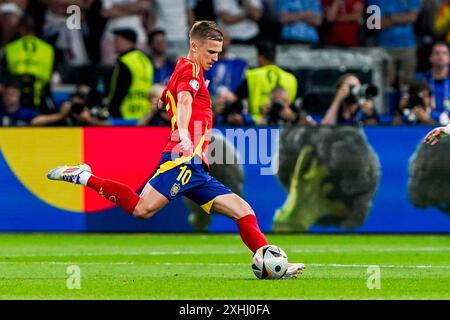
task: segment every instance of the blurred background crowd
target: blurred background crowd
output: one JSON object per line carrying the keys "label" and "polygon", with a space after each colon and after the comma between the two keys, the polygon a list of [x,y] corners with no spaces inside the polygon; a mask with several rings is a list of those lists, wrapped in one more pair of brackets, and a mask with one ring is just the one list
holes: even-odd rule
{"label": "blurred background crowd", "polygon": [[353,124],[369,125],[390,124],[395,125],[448,124],[450,112],[449,46],[450,42],[450,0],[140,0],[0,0],[0,126],[51,126],[170,125],[164,110],[158,110],[157,103],[179,57],[188,54],[188,30],[196,20],[215,20],[224,30],[224,48],[217,63],[205,75],[211,95],[216,125],[246,126],[282,124],[320,125]]}

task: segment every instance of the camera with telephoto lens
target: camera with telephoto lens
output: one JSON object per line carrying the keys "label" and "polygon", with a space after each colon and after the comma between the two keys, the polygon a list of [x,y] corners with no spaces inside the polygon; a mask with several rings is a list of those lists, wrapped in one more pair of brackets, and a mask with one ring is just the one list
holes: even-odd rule
{"label": "camera with telephoto lens", "polygon": [[238,114],[242,114],[243,110],[243,106],[241,103],[237,102],[233,103],[227,103],[222,113],[223,117],[226,119],[229,115]]}
{"label": "camera with telephoto lens", "polygon": [[409,87],[407,93],[409,97],[408,98],[408,102],[405,108],[408,109],[412,109],[416,107],[425,108],[427,107],[424,99],[424,95],[428,92],[429,95],[431,95],[431,91],[426,81],[422,80],[418,80],[413,82],[412,82]]}
{"label": "camera with telephoto lens", "polygon": [[378,87],[372,84],[363,84],[365,85],[356,86],[352,86],[350,87],[350,91],[348,95],[345,99],[344,101],[350,104],[354,103],[358,103],[360,100],[365,99],[371,99],[375,98],[378,94]]}
{"label": "camera with telephoto lens", "polygon": [[82,113],[82,112],[86,106],[87,102],[87,98],[88,98],[86,93],[80,91],[76,91],[71,97],[70,101],[71,105],[71,112],[78,115]]}
{"label": "camera with telephoto lens", "polygon": [[431,95],[431,90],[428,84],[425,80],[416,80],[411,83],[408,89],[404,94],[407,94],[408,98],[407,102],[404,106],[402,110],[403,115],[407,120],[412,122],[418,120],[414,111],[414,109],[419,108],[426,110],[429,108],[425,99],[425,97]]}
{"label": "camera with telephoto lens", "polygon": [[275,100],[270,106],[269,112],[268,116],[270,120],[270,122],[277,122],[279,121],[281,117],[280,114],[282,110],[284,107],[283,102],[282,102]]}
{"label": "camera with telephoto lens", "polygon": [[406,106],[407,109],[412,109],[416,107],[418,107],[425,108],[426,106],[421,94],[415,92],[409,95],[408,102]]}

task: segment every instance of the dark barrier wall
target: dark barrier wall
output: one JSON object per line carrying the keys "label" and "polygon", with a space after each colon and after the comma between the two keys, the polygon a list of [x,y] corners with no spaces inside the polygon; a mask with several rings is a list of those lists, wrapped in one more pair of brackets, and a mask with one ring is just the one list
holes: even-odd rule
{"label": "dark barrier wall", "polygon": [[[224,153],[232,164],[213,164],[211,173],[243,197],[253,206],[264,232],[393,232],[450,233],[450,137],[434,147],[423,145],[420,141],[430,128],[426,127],[326,127],[310,128],[286,127],[282,128],[238,129],[222,128],[213,132],[210,157],[214,160],[220,159],[219,154]],[[156,167],[168,133],[168,128],[43,128],[1,128],[0,133],[1,150],[0,161],[0,231],[136,232],[187,232],[199,230],[214,232],[237,232],[234,221],[217,214],[208,217],[197,206],[182,199],[175,200],[148,221],[133,219],[91,190],[61,182],[48,181],[45,176],[48,170],[59,164],[89,162],[95,174],[128,183],[136,192],[142,189]]]}

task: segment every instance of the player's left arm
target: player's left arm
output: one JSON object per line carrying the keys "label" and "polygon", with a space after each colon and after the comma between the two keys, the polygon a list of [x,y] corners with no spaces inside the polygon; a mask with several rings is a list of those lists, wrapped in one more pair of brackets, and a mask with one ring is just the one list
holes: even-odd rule
{"label": "player's left arm", "polygon": [[192,113],[192,105],[193,99],[192,94],[188,91],[180,91],[177,96],[177,109],[176,120],[178,129],[178,133],[180,138],[180,147],[183,152],[192,152],[192,143],[188,128],[190,120]]}

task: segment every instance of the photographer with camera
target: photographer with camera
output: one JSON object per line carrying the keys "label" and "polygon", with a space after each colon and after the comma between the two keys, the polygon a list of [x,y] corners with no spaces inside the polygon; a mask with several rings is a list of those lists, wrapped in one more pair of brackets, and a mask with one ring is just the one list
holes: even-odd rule
{"label": "photographer with camera", "polygon": [[218,93],[216,97],[213,112],[214,120],[217,125],[245,126],[254,126],[255,122],[252,117],[248,113],[244,112],[244,106],[241,100],[236,100],[234,93],[224,86],[219,88]]}
{"label": "photographer with camera", "polygon": [[344,74],[338,81],[335,96],[330,106],[320,124],[329,125],[345,124],[352,125],[361,124],[370,125],[379,124],[379,117],[377,111],[375,110],[373,98],[377,96],[379,90],[373,85],[361,85],[361,83],[357,76],[353,74]]}
{"label": "photographer with camera", "polygon": [[63,121],[70,112],[70,108],[67,106],[62,106],[58,112],[47,114],[41,114],[34,108],[30,108],[22,105],[21,100],[22,88],[19,82],[10,81],[5,84],[4,91],[0,98],[0,126],[35,126],[64,125]]}
{"label": "photographer with camera", "polygon": [[430,116],[433,109],[432,102],[432,92],[429,86],[425,80],[415,80],[409,87],[407,93],[404,93],[400,100],[399,104],[394,117],[393,124],[406,124],[410,125],[421,124],[436,124],[436,121]]}
{"label": "photographer with camera", "polygon": [[69,101],[64,102],[61,108],[64,109],[69,109],[70,111],[68,115],[65,120],[69,125],[74,126],[111,126],[110,115],[106,107],[99,107],[95,106],[91,107],[91,103],[90,98],[91,88],[86,85],[80,85],[72,95]]}
{"label": "photographer with camera", "polygon": [[289,123],[294,124],[294,123],[298,124],[315,125],[316,123],[312,118],[312,117],[305,113],[300,111],[295,105],[290,103],[289,93],[285,89],[281,87],[275,87],[271,93],[270,102],[265,106],[264,111],[264,124],[273,125],[287,124]]}
{"label": "photographer with camera", "polygon": [[282,87],[289,93],[290,102],[293,104],[297,96],[298,81],[295,75],[279,67],[275,64],[276,58],[276,48],[274,44],[268,41],[259,41],[256,46],[257,52],[258,67],[246,70],[244,78],[234,93],[229,90],[224,90],[217,95],[216,100],[225,100],[227,105],[233,103],[246,103],[246,108],[241,107],[248,112],[243,115],[249,115],[257,125],[264,124],[264,108],[270,100],[271,91],[277,86]]}

